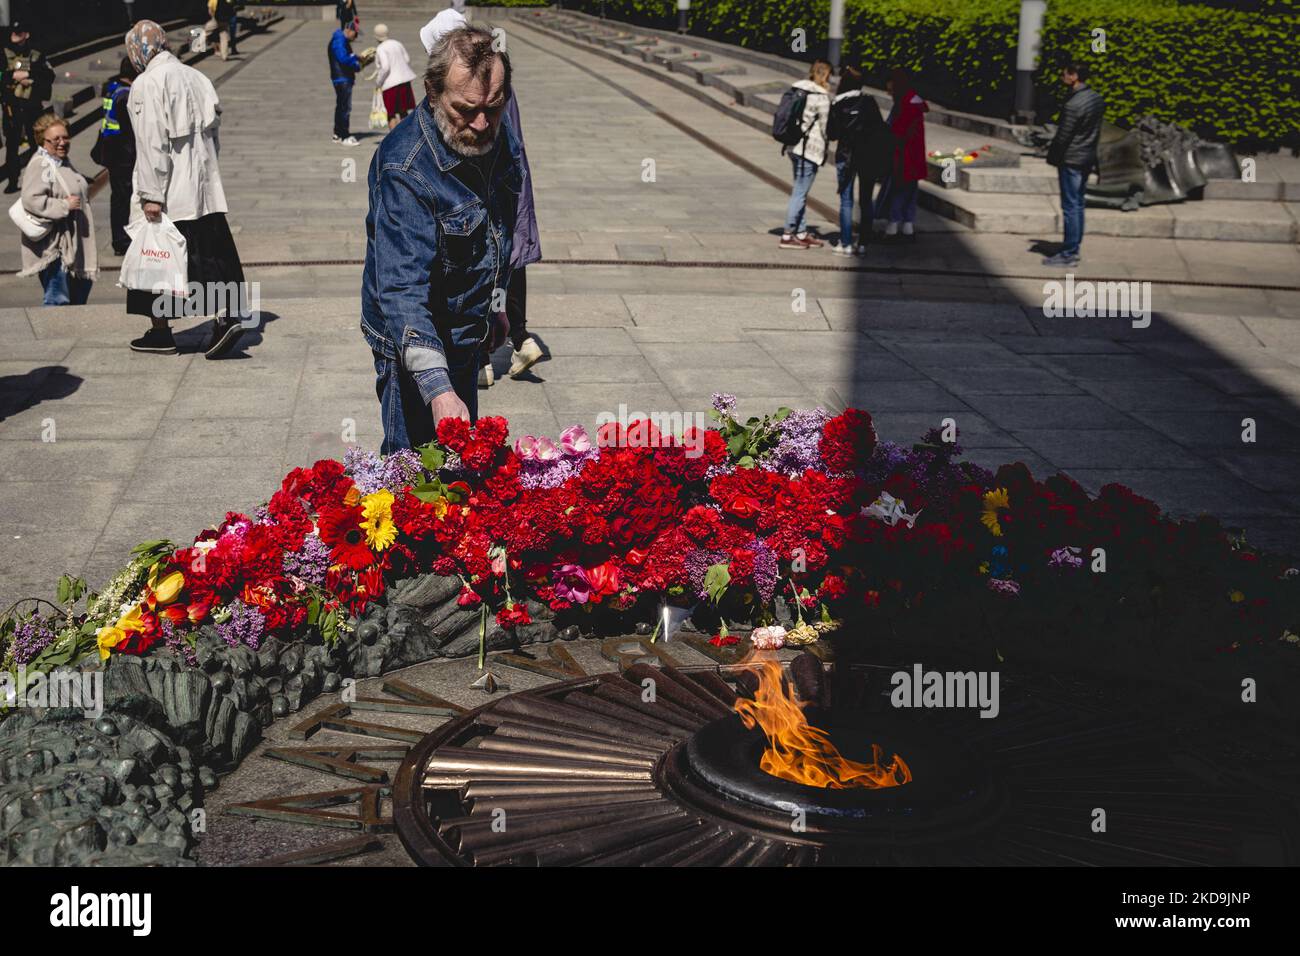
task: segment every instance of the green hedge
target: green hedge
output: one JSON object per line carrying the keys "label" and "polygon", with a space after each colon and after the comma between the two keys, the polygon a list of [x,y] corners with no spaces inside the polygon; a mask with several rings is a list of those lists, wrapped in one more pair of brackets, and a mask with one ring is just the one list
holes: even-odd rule
{"label": "green hedge", "polygon": [[[1126,126],[1146,112],[1244,148],[1300,145],[1300,20],[1296,0],[1259,0],[1256,12],[1169,0],[1074,0],[1050,4],[1044,28],[1038,103],[1041,119],[1053,116],[1060,100],[1059,65],[1076,58],[1092,66],[1095,86],[1108,101],[1108,119]],[[881,84],[889,68],[899,64],[915,72],[921,92],[940,105],[1002,118],[1011,114],[1019,0],[845,0],[845,59],[860,62],[875,82]],[[824,53],[830,0],[692,0],[691,32],[755,49],[808,59]],[[676,25],[674,0],[605,0],[606,16],[663,28]],[[565,6],[598,14],[600,0],[567,0]],[[792,51],[790,38],[797,27],[806,31],[807,52]],[[1106,52],[1092,52],[1094,29],[1105,30]]]}

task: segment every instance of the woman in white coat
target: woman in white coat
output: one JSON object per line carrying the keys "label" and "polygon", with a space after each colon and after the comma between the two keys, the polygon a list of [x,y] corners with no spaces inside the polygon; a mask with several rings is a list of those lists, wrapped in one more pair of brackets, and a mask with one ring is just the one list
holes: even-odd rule
{"label": "woman in white coat", "polygon": [[177,349],[166,318],[181,315],[214,316],[214,329],[205,350],[206,358],[220,358],[232,350],[243,330],[238,318],[245,313],[246,294],[242,266],[226,219],[227,205],[217,160],[220,106],[216,91],[207,77],[181,62],[167,50],[165,31],[155,21],[140,20],[126,36],[127,54],[139,72],[128,99],[137,150],[133,179],[132,220],[160,221],[164,213],[186,240],[189,296],[184,303],[163,301],[151,291],[128,290],[128,313],[150,317],[151,329],[131,344],[132,350],[173,355]]}
{"label": "woman in white coat", "polygon": [[390,129],[396,126],[397,122],[417,107],[410,83],[415,77],[407,50],[400,41],[390,38],[386,24],[377,24],[374,29],[374,35],[378,43],[375,55],[375,80],[381,91]]}

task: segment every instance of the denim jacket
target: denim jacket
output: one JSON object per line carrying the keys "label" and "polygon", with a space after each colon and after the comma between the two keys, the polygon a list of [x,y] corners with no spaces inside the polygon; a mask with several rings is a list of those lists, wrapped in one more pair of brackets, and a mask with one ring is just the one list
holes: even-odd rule
{"label": "denim jacket", "polygon": [[373,352],[399,362],[412,376],[425,403],[452,389],[449,369],[477,361],[477,349],[487,337],[491,312],[502,309],[509,281],[512,240],[522,180],[519,140],[507,119],[503,119],[494,151],[485,159],[490,184],[485,202],[469,185],[485,174],[451,150],[441,138],[426,99],[388,134],[374,155],[368,175],[367,249],[363,281],[361,330]]}

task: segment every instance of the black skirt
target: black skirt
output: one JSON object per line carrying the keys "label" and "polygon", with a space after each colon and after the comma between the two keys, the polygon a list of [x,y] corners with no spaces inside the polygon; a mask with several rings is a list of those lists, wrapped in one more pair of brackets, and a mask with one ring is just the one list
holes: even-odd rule
{"label": "black skirt", "polygon": [[[174,225],[186,241],[187,265],[187,279],[190,285],[190,295],[187,301],[142,290],[127,290],[127,312],[131,315],[180,317],[213,315],[223,312],[234,317],[242,304],[246,307],[249,297],[238,252],[224,213],[212,213],[195,220],[175,221]],[[173,298],[172,303],[159,303],[155,312],[155,304],[161,298]],[[232,294],[239,295],[232,302]]]}

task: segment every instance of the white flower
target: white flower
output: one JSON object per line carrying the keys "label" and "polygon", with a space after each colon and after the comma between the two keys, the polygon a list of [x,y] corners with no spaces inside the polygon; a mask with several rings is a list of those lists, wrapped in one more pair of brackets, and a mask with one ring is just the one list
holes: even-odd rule
{"label": "white flower", "polygon": [[878,498],[869,506],[861,509],[861,514],[878,519],[890,526],[894,526],[901,521],[906,523],[909,528],[913,528],[920,513],[908,514],[905,510],[905,503],[887,492],[882,492]]}
{"label": "white flower", "polygon": [[750,640],[753,647],[760,650],[774,650],[782,648],[785,644],[786,631],[784,627],[779,625],[755,628],[751,633]]}

